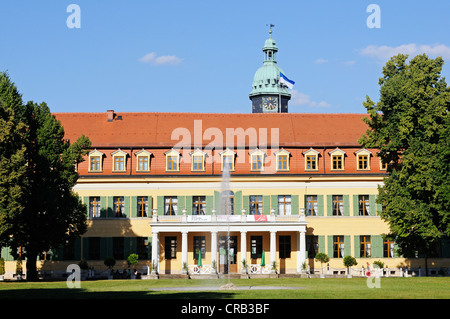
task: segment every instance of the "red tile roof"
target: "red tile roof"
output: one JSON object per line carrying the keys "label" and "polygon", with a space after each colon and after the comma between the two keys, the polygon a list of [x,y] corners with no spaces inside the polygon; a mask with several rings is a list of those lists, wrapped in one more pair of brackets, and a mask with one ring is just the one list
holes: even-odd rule
{"label": "red tile roof", "polygon": [[[233,130],[241,128],[247,133],[255,132],[267,140],[269,146],[271,141],[273,129],[279,128],[279,136],[278,141],[280,146],[314,147],[319,146],[358,146],[357,139],[366,132],[367,126],[362,120],[367,114],[303,114],[299,113],[265,114],[174,113],[120,112],[114,113],[114,120],[108,122],[108,113],[104,113],[54,113],[57,119],[61,121],[68,139],[74,141],[83,134],[89,137],[92,143],[92,147],[171,147],[178,143],[182,137],[176,134],[172,138],[172,133],[189,133],[187,142],[194,141],[194,121],[196,121],[196,127],[200,132],[200,123],[202,134],[209,133],[222,135],[225,147],[227,132],[233,134]],[[212,136],[210,140],[203,135],[202,146],[206,146],[215,140],[221,142],[220,136]],[[246,146],[250,143],[247,137]],[[257,142],[260,146],[263,140]],[[238,144],[236,139],[234,145]]]}

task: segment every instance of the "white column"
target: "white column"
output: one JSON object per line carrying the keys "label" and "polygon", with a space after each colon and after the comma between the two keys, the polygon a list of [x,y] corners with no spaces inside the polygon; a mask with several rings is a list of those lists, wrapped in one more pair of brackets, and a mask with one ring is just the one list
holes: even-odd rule
{"label": "white column", "polygon": [[301,230],[298,234],[297,247],[297,273],[301,273],[303,264],[306,260],[306,242],[305,235],[306,231],[305,230]]}
{"label": "white column", "polygon": [[276,231],[270,231],[270,266],[272,266],[273,262],[276,262]]}
{"label": "white column", "polygon": [[247,239],[246,238],[246,231],[241,231],[241,248],[240,246],[241,254],[241,272],[244,273],[245,273],[246,269],[242,268],[242,261],[244,261],[244,259],[246,264],[246,256],[247,251],[246,246]]}
{"label": "white column", "polygon": [[216,268],[218,268],[217,259],[217,231],[211,231],[211,264],[213,264],[215,260]]}
{"label": "white column", "polygon": [[187,266],[188,252],[188,233],[187,231],[183,231],[182,234],[182,266],[183,272],[185,272],[184,268],[183,268],[186,263]]}
{"label": "white column", "polygon": [[152,267],[153,265],[157,268],[152,270],[152,273],[158,273],[159,271],[159,236],[158,232],[153,231],[152,234]]}

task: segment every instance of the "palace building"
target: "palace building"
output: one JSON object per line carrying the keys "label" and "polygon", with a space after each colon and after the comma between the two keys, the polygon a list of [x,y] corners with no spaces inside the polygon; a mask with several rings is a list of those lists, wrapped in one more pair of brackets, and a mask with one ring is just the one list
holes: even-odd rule
{"label": "palace building", "polygon": [[[246,114],[137,112],[109,110],[104,113],[55,113],[64,127],[67,139],[74,141],[83,134],[91,138],[92,148],[84,162],[78,164],[79,179],[75,189],[86,206],[88,230],[83,236],[57,250],[42,255],[41,271],[57,270],[64,271],[67,265],[84,260],[96,270],[105,270],[103,259],[114,256],[120,266],[132,252],[139,255],[139,271],[148,266],[151,272],[162,275],[238,274],[301,274],[308,270],[312,273],[321,272],[321,265],[313,259],[321,251],[331,258],[325,269],[335,274],[344,272],[343,257],[349,255],[356,257],[359,269],[379,260],[392,270],[400,266],[416,267],[420,260],[397,256],[395,243],[383,238],[390,228],[378,215],[382,208],[376,202],[378,188],[387,172],[375,149],[364,149],[357,143],[368,127],[362,120],[365,114],[304,114],[288,112],[289,89],[280,83],[281,68],[277,64],[277,46],[271,35],[263,47],[264,63],[255,73],[250,94],[252,112]],[[430,267],[440,267],[444,258],[431,259]]]}

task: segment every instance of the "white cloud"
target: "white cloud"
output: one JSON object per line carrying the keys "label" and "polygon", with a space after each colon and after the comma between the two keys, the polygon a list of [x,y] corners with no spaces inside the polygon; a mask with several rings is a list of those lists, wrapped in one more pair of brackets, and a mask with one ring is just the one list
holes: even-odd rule
{"label": "white cloud", "polygon": [[291,90],[291,97],[290,104],[292,105],[296,105],[314,107],[322,108],[323,107],[329,107],[332,106],[328,103],[324,101],[316,102],[317,101],[312,101],[310,96],[306,94],[299,92],[295,90]]}
{"label": "white cloud", "polygon": [[175,65],[181,63],[182,60],[174,55],[158,56],[157,56],[155,52],[152,52],[145,55],[139,59],[140,62],[153,64],[154,65]]}
{"label": "white cloud", "polygon": [[385,62],[394,56],[400,53],[409,55],[409,57],[425,53],[426,54],[434,57],[441,56],[445,59],[450,59],[450,47],[441,44],[429,45],[420,45],[413,43],[410,44],[405,44],[395,47],[387,46],[383,46],[369,45],[361,50],[360,51],[361,55],[370,57],[374,58],[379,62]]}
{"label": "white cloud", "polygon": [[320,58],[318,59],[316,59],[315,62],[317,64],[323,64],[328,62],[328,60]]}

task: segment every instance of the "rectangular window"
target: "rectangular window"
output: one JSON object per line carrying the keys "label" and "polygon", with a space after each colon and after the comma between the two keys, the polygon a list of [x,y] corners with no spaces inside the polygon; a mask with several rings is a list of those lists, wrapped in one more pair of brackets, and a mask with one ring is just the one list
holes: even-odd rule
{"label": "rectangular window", "polygon": [[279,215],[291,215],[291,196],[289,195],[278,195],[278,209]]}
{"label": "rectangular window", "polygon": [[138,196],[137,199],[137,217],[147,217],[148,215],[148,196]]}
{"label": "rectangular window", "polygon": [[368,155],[359,155],[358,158],[358,169],[363,170],[369,169],[368,168]]}
{"label": "rectangular window", "polygon": [[252,158],[252,170],[254,170],[258,171],[262,170],[263,160],[263,156],[261,155],[253,155]]}
{"label": "rectangular window", "polygon": [[100,217],[100,197],[89,197],[89,217],[92,218]]}
{"label": "rectangular window", "polygon": [[333,216],[343,216],[344,212],[343,196],[341,195],[332,195],[332,202],[333,212]]}
{"label": "rectangular window", "polygon": [[336,258],[343,258],[344,256],[344,237],[342,236],[333,236],[333,257]]}
{"label": "rectangular window", "polygon": [[193,196],[193,207],[192,214],[195,215],[205,215],[206,207],[206,197],[204,196]]}
{"label": "rectangular window", "polygon": [[118,156],[114,157],[114,171],[123,171],[125,170],[124,166],[125,158],[124,156]]}
{"label": "rectangular window", "polygon": [[177,247],[177,237],[175,236],[169,236],[165,237],[165,259],[167,260],[176,259]]}
{"label": "rectangular window", "polygon": [[100,171],[100,156],[91,156],[90,159],[90,171]]}
{"label": "rectangular window", "polygon": [[203,165],[203,156],[194,156],[193,159],[193,171],[202,171],[204,170]]}
{"label": "rectangular window", "polygon": [[318,210],[317,195],[306,195],[306,215],[309,216],[317,216]]}
{"label": "rectangular window", "polygon": [[138,171],[148,171],[149,169],[149,157],[147,156],[138,156]]}
{"label": "rectangular window", "polygon": [[167,156],[167,170],[170,171],[177,171],[178,169],[178,157],[176,156]]}
{"label": "rectangular window", "polygon": [[306,237],[306,247],[308,254],[308,258],[315,258],[316,254],[320,251],[319,250],[318,236],[314,236],[308,235]]}
{"label": "rectangular window", "polygon": [[124,258],[124,238],[122,237],[113,237],[113,255],[114,259],[119,260],[123,260]]}
{"label": "rectangular window", "polygon": [[149,248],[148,242],[148,238],[146,237],[137,237],[136,240],[136,248],[138,256],[140,260],[144,260],[149,259],[148,252],[148,246]]}
{"label": "rectangular window", "polygon": [[315,155],[307,155],[306,158],[306,169],[309,170],[314,170],[318,167],[316,167],[316,162],[317,156]]}
{"label": "rectangular window", "polygon": [[88,258],[91,260],[99,260],[100,258],[100,237],[88,237],[89,241],[88,246],[89,244],[89,249]]}
{"label": "rectangular window", "polygon": [[342,170],[343,168],[343,156],[341,155],[336,155],[332,156],[332,166],[334,170]]}
{"label": "rectangular window", "polygon": [[385,239],[383,243],[383,248],[384,252],[383,253],[383,257],[388,258],[393,258],[394,256],[394,242],[388,239]]}
{"label": "rectangular window", "polygon": [[116,218],[117,217],[124,217],[124,197],[122,196],[117,196],[113,197],[113,210]]}
{"label": "rectangular window", "polygon": [[359,195],[358,198],[359,216],[365,216],[369,215],[370,211],[370,206],[369,195]]}
{"label": "rectangular window", "polygon": [[360,236],[360,256],[358,257],[364,258],[362,257],[367,258],[371,257],[371,240],[370,236],[369,236],[363,235],[365,236]]}
{"label": "rectangular window", "polygon": [[261,215],[263,211],[263,206],[262,195],[252,195],[249,197],[250,211],[250,215]]}
{"label": "rectangular window", "polygon": [[165,196],[164,199],[164,215],[177,215],[177,197],[175,196]]}
{"label": "rectangular window", "polygon": [[281,155],[279,156],[278,157],[278,170],[287,170],[288,158],[288,156],[286,155]]}
{"label": "rectangular window", "polygon": [[199,254],[201,251],[201,258],[203,259],[205,258],[206,248],[206,241],[205,236],[194,236],[193,246],[194,258],[195,259],[199,260]]}
{"label": "rectangular window", "polygon": [[251,257],[252,259],[261,258],[262,256],[262,236],[251,236]]}
{"label": "rectangular window", "polygon": [[290,258],[291,256],[291,236],[279,236],[279,258]]}

